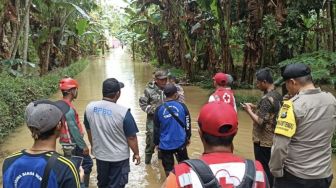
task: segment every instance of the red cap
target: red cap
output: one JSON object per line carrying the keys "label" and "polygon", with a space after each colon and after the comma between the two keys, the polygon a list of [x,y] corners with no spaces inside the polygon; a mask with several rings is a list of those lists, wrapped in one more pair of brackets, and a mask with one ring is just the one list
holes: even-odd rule
{"label": "red cap", "polygon": [[227,81],[227,75],[221,72],[218,73],[217,72],[213,78],[214,82],[215,80],[217,84],[221,86],[222,86],[226,85]]}
{"label": "red cap", "polygon": [[69,77],[70,78],[62,78],[64,79],[60,80],[59,85],[60,90],[68,90],[74,88],[78,88],[78,86],[79,86],[77,81],[76,80]]}
{"label": "red cap", "polygon": [[[198,118],[198,122],[202,131],[211,135],[220,137],[233,135],[237,132],[238,128],[238,121],[237,114],[232,105],[227,104],[223,102],[218,101],[215,102],[210,102],[203,106],[201,110]],[[225,129],[221,127],[227,127],[227,129]],[[222,128],[221,132],[220,130]]]}

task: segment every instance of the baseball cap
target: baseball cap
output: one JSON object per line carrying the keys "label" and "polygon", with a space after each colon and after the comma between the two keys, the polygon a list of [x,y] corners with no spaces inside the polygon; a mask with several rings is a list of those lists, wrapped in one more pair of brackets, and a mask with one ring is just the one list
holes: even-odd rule
{"label": "baseball cap", "polygon": [[238,128],[238,121],[237,114],[233,107],[230,105],[223,102],[217,101],[215,102],[211,102],[206,104],[202,107],[198,118],[198,122],[200,126],[200,129],[204,132],[211,135],[221,137],[233,135],[237,132]]}
{"label": "baseball cap", "polygon": [[124,84],[123,83],[118,81],[117,79],[113,78],[110,78],[106,79],[103,83],[103,96],[106,96],[110,94],[115,93],[119,91],[120,91],[120,89],[124,87]]}
{"label": "baseball cap", "polygon": [[297,63],[293,64],[290,64],[286,66],[281,68],[281,76],[282,76],[284,80],[288,80],[288,79],[301,77],[305,76],[310,75],[311,71],[309,67],[306,65],[302,63]]}
{"label": "baseball cap", "polygon": [[168,84],[164,87],[164,91],[163,89],[165,96],[171,96],[176,93],[177,93],[177,87],[173,84]]}
{"label": "baseball cap", "polygon": [[38,100],[36,101],[30,102],[26,108],[25,115],[25,119],[28,127],[32,127],[36,128],[38,134],[40,134],[48,131],[52,129],[57,126],[64,114],[68,112],[70,108],[64,101],[61,101],[53,102],[49,100]]}
{"label": "baseball cap", "polygon": [[166,79],[168,76],[168,72],[164,70],[157,70],[154,75],[156,77],[154,78],[161,79]]}
{"label": "baseball cap", "polygon": [[221,72],[217,73],[216,73],[213,78],[214,81],[219,85],[223,86],[227,84],[227,75]]}

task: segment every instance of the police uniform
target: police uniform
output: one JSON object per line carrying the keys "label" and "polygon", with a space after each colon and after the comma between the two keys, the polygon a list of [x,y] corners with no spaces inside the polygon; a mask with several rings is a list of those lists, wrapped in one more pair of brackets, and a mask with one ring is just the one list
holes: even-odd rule
{"label": "police uniform", "polygon": [[[275,178],[274,188],[285,187],[289,188],[294,187],[306,188],[311,187],[329,187],[332,179],[331,154],[331,141],[336,125],[336,100],[332,94],[321,91],[319,88],[303,90],[289,100],[285,101],[281,109],[278,117],[272,149],[271,157],[269,165],[271,172]],[[310,70],[305,64],[293,64],[287,66],[282,73],[282,77],[286,80],[293,78],[297,78],[310,75]]]}

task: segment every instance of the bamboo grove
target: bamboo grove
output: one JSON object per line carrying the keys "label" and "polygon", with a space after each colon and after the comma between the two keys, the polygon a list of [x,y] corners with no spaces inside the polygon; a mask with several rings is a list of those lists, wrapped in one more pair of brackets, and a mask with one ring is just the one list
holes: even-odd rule
{"label": "bamboo grove", "polygon": [[156,60],[160,66],[166,64],[186,70],[188,78],[192,79],[206,72],[210,74],[217,71],[222,71],[232,74],[243,83],[252,84],[254,75],[257,68],[268,66],[277,67],[280,62],[297,56],[301,54],[321,52],[325,55],[335,57],[334,53],[336,48],[335,18],[336,4],[330,0],[304,0],[300,1],[278,0],[133,0],[125,10],[127,21],[123,31],[119,33],[119,38],[129,44],[134,54],[138,54],[146,61]]}

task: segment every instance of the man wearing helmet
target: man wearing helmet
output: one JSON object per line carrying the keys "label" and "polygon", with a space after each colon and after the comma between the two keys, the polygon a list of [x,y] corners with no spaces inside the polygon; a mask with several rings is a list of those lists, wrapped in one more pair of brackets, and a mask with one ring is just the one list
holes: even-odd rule
{"label": "man wearing helmet", "polygon": [[[63,97],[62,101],[68,105],[70,109],[65,115],[66,120],[65,122],[65,126],[62,126],[60,133],[60,142],[62,146],[64,151],[64,155],[68,157],[72,155],[79,156],[83,157],[83,161],[82,166],[84,170],[84,182],[86,187],[90,186],[89,185],[90,174],[92,170],[93,163],[89,153],[89,149],[85,142],[83,138],[84,134],[82,126],[79,120],[78,114],[73,105],[72,101],[77,98],[78,92],[78,84],[76,80],[69,77],[64,77],[66,78],[61,79],[59,83],[59,87],[62,93]],[[70,150],[67,148],[71,148]]]}

